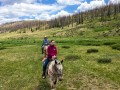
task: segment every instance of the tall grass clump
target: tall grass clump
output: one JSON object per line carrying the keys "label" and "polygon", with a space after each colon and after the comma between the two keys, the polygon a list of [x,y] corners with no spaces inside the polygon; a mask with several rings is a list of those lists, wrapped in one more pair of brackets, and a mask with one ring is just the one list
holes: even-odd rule
{"label": "tall grass clump", "polygon": [[97,53],[98,51],[98,49],[89,49],[88,48],[87,53]]}
{"label": "tall grass clump", "polygon": [[111,63],[112,60],[109,58],[100,58],[96,61],[99,63]]}
{"label": "tall grass clump", "polygon": [[69,46],[62,46],[62,48],[69,49],[71,47]]}
{"label": "tall grass clump", "polygon": [[116,44],[111,46],[112,48],[113,49],[120,50],[120,44]]}

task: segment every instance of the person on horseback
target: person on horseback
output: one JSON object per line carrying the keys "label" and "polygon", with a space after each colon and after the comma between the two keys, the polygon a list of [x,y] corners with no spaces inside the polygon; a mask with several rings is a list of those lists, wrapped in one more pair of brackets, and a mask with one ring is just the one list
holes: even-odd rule
{"label": "person on horseback", "polygon": [[43,68],[42,78],[45,79],[46,77],[46,70],[47,66],[50,61],[55,59],[57,55],[57,49],[55,45],[55,41],[53,39],[52,41],[51,39],[50,44],[47,49],[47,59],[45,61],[44,59]]}
{"label": "person on horseback", "polygon": [[49,41],[47,37],[48,36],[44,36],[44,38],[41,48],[42,46],[42,55],[44,52],[44,47],[45,45],[49,45]]}

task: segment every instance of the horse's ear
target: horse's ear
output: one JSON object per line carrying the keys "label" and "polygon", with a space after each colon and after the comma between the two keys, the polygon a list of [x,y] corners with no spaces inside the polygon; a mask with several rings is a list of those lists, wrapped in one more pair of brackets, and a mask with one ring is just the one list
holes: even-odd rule
{"label": "horse's ear", "polygon": [[55,59],[55,64],[57,64],[57,61]]}
{"label": "horse's ear", "polygon": [[63,63],[63,60],[61,60],[61,63]]}

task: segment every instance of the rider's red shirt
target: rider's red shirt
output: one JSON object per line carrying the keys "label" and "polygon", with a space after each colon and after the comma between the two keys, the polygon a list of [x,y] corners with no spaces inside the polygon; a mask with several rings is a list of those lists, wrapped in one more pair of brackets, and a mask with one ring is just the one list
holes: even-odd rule
{"label": "rider's red shirt", "polygon": [[49,45],[47,50],[48,58],[51,59],[53,57],[51,56],[56,56],[57,54],[57,50],[56,46],[53,46]]}

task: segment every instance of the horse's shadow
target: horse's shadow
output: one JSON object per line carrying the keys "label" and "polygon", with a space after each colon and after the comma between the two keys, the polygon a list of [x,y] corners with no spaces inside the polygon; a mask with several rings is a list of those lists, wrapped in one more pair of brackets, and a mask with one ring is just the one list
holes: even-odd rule
{"label": "horse's shadow", "polygon": [[36,90],[51,90],[50,84],[49,84],[47,80],[41,80],[40,82],[39,80],[39,85],[34,89]]}

